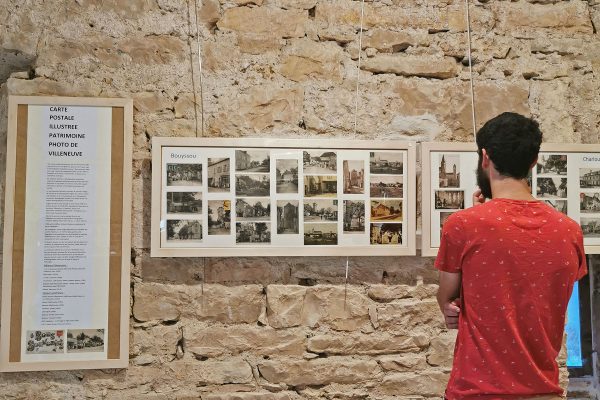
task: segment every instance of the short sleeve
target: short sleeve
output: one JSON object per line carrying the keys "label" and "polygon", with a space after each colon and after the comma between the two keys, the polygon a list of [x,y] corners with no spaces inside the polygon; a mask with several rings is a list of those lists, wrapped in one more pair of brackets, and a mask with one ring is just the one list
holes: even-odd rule
{"label": "short sleeve", "polygon": [[461,272],[462,265],[462,256],[465,244],[465,242],[463,238],[464,232],[460,218],[456,214],[449,217],[443,226],[439,251],[435,261],[434,266],[437,270],[453,273],[457,273]]}
{"label": "short sleeve", "polygon": [[578,233],[577,244],[577,251],[579,262],[577,276],[577,281],[584,277],[588,272],[586,256],[584,244],[583,239],[583,234],[580,229]]}

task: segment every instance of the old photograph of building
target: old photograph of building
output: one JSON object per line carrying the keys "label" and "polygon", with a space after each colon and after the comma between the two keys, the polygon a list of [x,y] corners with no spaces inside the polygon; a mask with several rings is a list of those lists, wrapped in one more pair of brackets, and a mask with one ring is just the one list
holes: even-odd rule
{"label": "old photograph of building", "polygon": [[34,330],[32,331],[27,331],[26,336],[26,354],[49,354],[64,353],[64,330]]}
{"label": "old photograph of building", "polygon": [[580,193],[580,209],[581,213],[600,213],[600,192],[595,193]]}
{"label": "old photograph of building", "polygon": [[555,155],[547,155],[543,154],[539,157],[536,170],[538,175],[567,175],[567,154]]}
{"label": "old photograph of building", "polygon": [[343,192],[346,194],[364,194],[364,160],[343,160]]}
{"label": "old photograph of building", "polygon": [[444,224],[447,220],[454,212],[440,212],[440,230],[442,230]]}
{"label": "old photograph of building", "polygon": [[299,200],[279,200],[277,203],[277,234],[299,234]]}
{"label": "old photograph of building", "polygon": [[208,235],[229,235],[231,232],[231,200],[210,200],[208,203]]}
{"label": "old photograph of building", "polygon": [[370,178],[370,197],[393,198],[403,198],[403,177],[400,175],[372,175]]}
{"label": "old photograph of building", "polygon": [[337,193],[337,176],[333,175],[329,176],[315,176],[311,175],[304,177],[304,191],[305,197],[336,197]]}
{"label": "old photograph of building", "polygon": [[338,201],[329,199],[314,199],[312,200],[304,200],[303,209],[304,221],[308,222],[327,221],[338,221]]}
{"label": "old photograph of building", "polygon": [[371,200],[371,221],[402,221],[403,217],[403,200]]}
{"label": "old photograph of building", "polygon": [[304,223],[304,245],[337,245],[338,240],[337,223]]}
{"label": "old photograph of building", "polygon": [[240,244],[267,243],[271,243],[271,237],[270,222],[236,222],[236,243]]}
{"label": "old photograph of building", "polygon": [[167,163],[167,186],[202,186],[202,164],[183,164]]}
{"label": "old photograph of building", "polygon": [[567,178],[549,177],[537,177],[537,189],[536,193],[538,198],[567,198]]}
{"label": "old photograph of building", "polygon": [[174,220],[167,220],[167,241],[183,241],[198,242],[202,240],[202,226],[200,221],[196,220],[185,220],[178,219]]}
{"label": "old photograph of building", "polygon": [[249,175],[241,174],[236,176],[236,195],[241,196],[262,197],[270,195],[270,178],[268,174],[253,174]]}
{"label": "old photograph of building", "polygon": [[373,245],[397,245],[402,244],[402,223],[371,223],[370,226],[370,243]]}
{"label": "old photograph of building", "polygon": [[581,218],[581,226],[584,236],[588,238],[600,238],[600,218]]}
{"label": "old photograph of building", "polygon": [[343,214],[343,233],[364,233],[365,229],[365,201],[344,200],[343,205],[344,209]]}
{"label": "old photograph of building", "polygon": [[271,207],[269,198],[238,198],[236,201],[236,221],[270,221],[270,213]]}
{"label": "old photograph of building", "polygon": [[208,182],[208,193],[219,192],[230,192],[230,158],[208,158],[207,178]]}
{"label": "old photograph of building", "polygon": [[600,169],[596,169],[582,168],[580,171],[580,188],[600,188]]}
{"label": "old photograph of building", "polygon": [[337,155],[335,152],[329,151],[312,150],[308,151],[304,150],[303,153],[303,170],[304,174],[329,174],[337,172]]}
{"label": "old photograph of building", "polygon": [[403,153],[397,152],[370,152],[370,174],[388,174],[399,175],[403,174]]}
{"label": "old photograph of building", "polygon": [[545,200],[545,204],[546,203],[556,209],[556,210],[566,214],[568,213],[568,204],[567,200]]}
{"label": "old photograph of building", "polygon": [[202,213],[202,192],[167,192],[166,194],[167,202],[166,200],[167,212],[172,214],[177,213],[198,214]]}
{"label": "old photograph of building", "polygon": [[464,209],[464,191],[452,190],[447,190],[445,191],[435,191],[435,209]]}
{"label": "old photograph of building", "polygon": [[67,332],[67,353],[101,352],[104,352],[104,329],[69,329]]}
{"label": "old photograph of building", "polygon": [[276,193],[298,193],[298,160],[294,159],[276,159]]}
{"label": "old photograph of building", "polygon": [[439,154],[439,188],[460,188],[460,154]]}
{"label": "old photograph of building", "polygon": [[236,171],[251,172],[270,172],[270,161],[269,150],[236,150],[235,155],[235,161]]}

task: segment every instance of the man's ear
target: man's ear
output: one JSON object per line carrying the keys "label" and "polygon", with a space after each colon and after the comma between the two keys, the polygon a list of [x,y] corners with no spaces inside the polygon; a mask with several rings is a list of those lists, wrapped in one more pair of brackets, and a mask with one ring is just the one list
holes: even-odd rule
{"label": "man's ear", "polygon": [[491,161],[487,152],[486,149],[482,149],[482,168],[486,169],[489,168]]}

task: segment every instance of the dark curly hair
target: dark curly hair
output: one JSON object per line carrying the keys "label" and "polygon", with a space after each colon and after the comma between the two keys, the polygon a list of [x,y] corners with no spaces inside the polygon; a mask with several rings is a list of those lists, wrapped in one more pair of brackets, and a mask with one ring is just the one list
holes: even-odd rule
{"label": "dark curly hair", "polygon": [[538,156],[543,136],[536,121],[519,114],[510,112],[505,112],[490,120],[477,132],[476,141],[480,157],[484,148],[496,169],[501,175],[517,179],[525,179],[528,175],[531,167]]}

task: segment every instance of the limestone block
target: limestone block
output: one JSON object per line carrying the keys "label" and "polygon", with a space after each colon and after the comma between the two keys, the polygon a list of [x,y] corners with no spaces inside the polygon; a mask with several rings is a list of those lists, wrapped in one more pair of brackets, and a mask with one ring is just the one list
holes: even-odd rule
{"label": "limestone block", "polygon": [[[492,30],[496,22],[494,12],[489,8],[470,3],[470,7],[469,11],[470,17],[471,29],[476,32],[482,32]],[[451,32],[463,32],[467,30],[466,9],[464,4],[455,4],[447,7],[448,17],[448,26]]]}
{"label": "limestone block", "polygon": [[500,26],[506,30],[517,29],[525,29],[548,28],[570,32],[593,33],[593,27],[590,18],[588,6],[586,1],[578,0],[566,2],[561,1],[555,4],[532,4],[521,0],[520,2],[501,3],[502,8],[499,12],[499,20]]}
{"label": "limestone block", "polygon": [[201,282],[203,278],[203,260],[198,258],[161,258],[151,257],[146,250],[135,259],[136,266],[140,266],[142,279],[147,282],[154,281],[154,282],[184,284],[197,284]]}
{"label": "limestone block", "polygon": [[200,99],[195,97],[193,93],[181,93],[177,98],[174,104],[175,118],[182,118],[191,119],[195,118],[195,110],[200,113],[199,106],[196,102],[200,103]]}
{"label": "limestone block", "polygon": [[249,363],[241,358],[237,357],[233,357],[223,361],[215,361],[211,360],[205,361],[197,361],[187,360],[175,361],[169,364],[169,368],[173,371],[175,379],[185,381],[191,378],[195,380],[200,385],[207,385],[212,384],[216,385],[231,384],[244,384],[253,382],[252,370]]}
{"label": "limestone block", "polygon": [[170,64],[176,62],[181,62],[187,59],[189,51],[185,42],[177,37],[166,35],[156,35],[158,36],[133,37],[122,40],[117,44],[119,50],[129,55],[133,63],[140,64]]}
{"label": "limestone block", "polygon": [[457,330],[450,330],[442,333],[431,339],[430,347],[428,352],[427,359],[428,364],[435,366],[439,366],[447,368],[452,368],[454,350],[457,334]]}
{"label": "limestone block", "polygon": [[423,354],[410,354],[385,355],[378,358],[377,360],[384,371],[405,372],[412,372],[426,369],[429,367],[426,360],[426,356]]}
{"label": "limestone block", "polygon": [[315,353],[320,353],[338,355],[371,355],[388,354],[408,352],[418,352],[421,348],[427,344],[427,339],[423,336],[379,334],[374,333],[366,335],[358,333],[354,333],[349,335],[332,335],[328,334],[312,336],[308,341],[308,350]]}
{"label": "limestone block", "polygon": [[297,394],[293,392],[281,392],[277,393],[265,392],[239,392],[235,393],[209,394],[202,396],[202,399],[207,400],[290,400],[299,398]]}
{"label": "limestone block", "polygon": [[275,328],[287,328],[301,325],[302,319],[302,311],[307,288],[302,286],[284,285],[268,285],[266,297],[267,303],[267,313],[269,325]]}
{"label": "limestone block", "polygon": [[318,0],[275,0],[275,4],[279,7],[285,9],[301,9],[308,10],[316,6]]}
{"label": "limestone block", "polygon": [[284,60],[279,72],[287,78],[297,82],[304,81],[310,79],[326,79],[341,82],[342,78],[342,58],[343,50],[337,45],[331,42],[323,43],[316,43],[308,39],[303,39],[293,42],[289,54]]}
{"label": "limestone block", "polygon": [[263,54],[268,52],[277,51],[282,48],[283,44],[281,39],[268,34],[256,34],[244,32],[237,35],[237,43],[241,52],[256,55]]}
{"label": "limestone block", "polygon": [[375,360],[359,360],[348,358],[331,357],[326,359],[319,358],[311,360],[296,360],[292,359],[267,361],[262,362],[258,364],[258,368],[262,377],[272,383],[284,383],[291,386],[324,385],[335,383],[359,383],[378,378],[381,374],[381,369]]}
{"label": "limestone block", "polygon": [[[196,125],[195,120],[189,119],[177,118],[177,119],[158,121],[160,122],[155,122],[146,126],[146,132],[152,137],[174,136],[179,137],[187,137],[196,136]],[[200,131],[200,127],[198,127],[198,131]]]}
{"label": "limestone block", "polygon": [[377,391],[382,394],[389,395],[407,395],[436,396],[442,396],[445,390],[449,375],[443,372],[442,371],[427,371],[421,374],[411,372],[403,373],[397,373],[385,376],[382,382],[378,387]]}
{"label": "limestone block", "polygon": [[436,300],[432,299],[421,300],[409,299],[402,299],[396,301],[378,306],[378,317],[381,329],[393,331],[405,331],[409,332],[417,328],[441,328],[445,325]]}
{"label": "limestone block", "polygon": [[171,100],[162,92],[158,92],[143,92],[137,93],[133,96],[134,104],[134,108],[138,111],[148,113],[153,113],[165,110],[171,106]]}
{"label": "limestone block", "polygon": [[78,0],[77,4],[85,8],[93,8],[99,11],[106,12],[113,12],[117,14],[121,17],[132,19],[139,18],[139,15],[149,11],[157,9],[157,5],[156,1],[150,0],[130,0],[126,1],[114,0]]}
{"label": "limestone block", "polygon": [[259,131],[269,127],[273,127],[276,123],[280,122],[296,124],[301,118],[304,95],[303,89],[299,86],[288,88],[282,88],[271,86],[257,86],[250,89],[246,94],[242,95],[239,101],[239,112],[244,125],[252,129]]}
{"label": "limestone block", "polygon": [[97,82],[87,79],[79,79],[75,82],[69,81],[58,82],[54,80],[43,77],[38,77],[31,80],[9,78],[7,81],[7,90],[10,95],[41,95],[46,94],[51,95],[74,96],[81,96],[96,97],[100,95],[101,91],[101,87]]}
{"label": "limestone block", "polygon": [[575,142],[575,135],[572,118],[569,111],[568,105],[565,101],[568,95],[568,82],[558,80],[548,82],[532,82],[531,89],[530,104],[536,120],[540,123],[540,127],[544,135],[544,142],[569,143]]}
{"label": "limestone block", "polygon": [[151,355],[174,355],[179,341],[182,336],[180,327],[176,325],[158,325],[153,327],[141,328],[135,328],[131,331],[130,350],[130,355],[134,355],[138,356],[142,355],[146,356]]}
{"label": "limestone block", "polygon": [[305,25],[308,19],[307,12],[302,10],[286,10],[264,7],[236,7],[228,9],[224,12],[222,17],[217,23],[218,29],[242,32],[246,32],[262,34],[269,34],[278,37],[286,38],[303,37],[305,32]]}
{"label": "limestone block", "polygon": [[133,315],[136,320],[141,321],[159,320],[164,321],[175,321],[180,318],[182,310],[182,303],[187,300],[187,296],[183,292],[179,292],[166,285],[138,283],[134,287],[134,298]]}
{"label": "limestone block", "polygon": [[369,304],[368,298],[362,293],[354,287],[349,287],[346,296],[344,287],[328,286],[315,286],[307,289],[302,310],[302,324],[311,327],[315,327],[324,325],[340,331],[351,331],[358,330],[366,324],[370,324],[370,319],[368,310]]}
{"label": "limestone block", "polygon": [[458,65],[454,59],[450,57],[443,57],[407,55],[393,55],[381,54],[366,60],[361,67],[364,70],[377,73],[391,73],[403,76],[415,76],[431,78],[446,79],[454,77],[458,75],[459,69]]}
{"label": "limestone block", "polygon": [[412,289],[409,285],[373,285],[369,287],[367,294],[370,298],[378,302],[388,303],[396,299],[400,299],[412,297],[411,295]]}
{"label": "limestone block", "polygon": [[212,258],[206,260],[205,278],[207,283],[226,283],[229,285],[252,284],[263,284],[265,285],[290,282],[289,281],[291,259],[283,257],[258,258],[254,257],[245,258],[241,257],[229,257],[225,258]]}
{"label": "limestone block", "polygon": [[381,29],[377,28],[370,31],[363,37],[362,44],[362,49],[371,48],[377,49],[380,53],[395,53],[403,51],[410,46],[425,45],[429,42],[426,31],[400,31],[400,32],[387,29]]}

